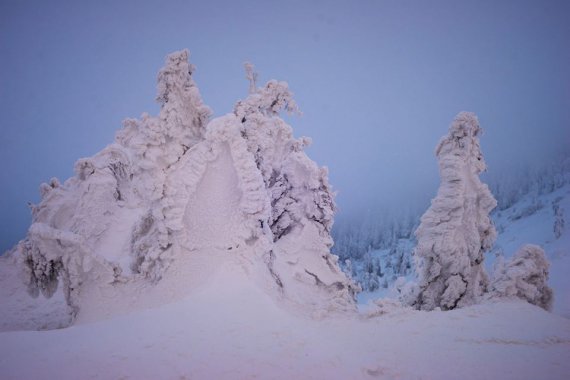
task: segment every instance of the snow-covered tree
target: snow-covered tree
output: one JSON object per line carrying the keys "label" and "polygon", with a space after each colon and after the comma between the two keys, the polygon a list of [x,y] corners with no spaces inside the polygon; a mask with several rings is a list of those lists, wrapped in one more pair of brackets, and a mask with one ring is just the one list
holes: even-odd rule
{"label": "snow-covered tree", "polygon": [[517,297],[543,308],[546,310],[551,310],[553,301],[553,291],[547,284],[549,273],[549,263],[543,249],[536,245],[527,244],[520,248],[509,261],[500,260],[495,267],[495,271],[493,277],[490,288],[490,293],[491,297]]}
{"label": "snow-covered tree", "polygon": [[79,301],[82,284],[85,280],[85,272],[90,268],[105,268],[111,278],[120,272],[118,267],[97,256],[93,255],[106,232],[112,225],[114,216],[125,206],[124,196],[129,193],[128,175],[125,167],[128,167],[128,159],[116,145],[111,145],[90,159],[80,159],[75,166],[76,175],[62,184],[53,178],[49,184],[40,185],[41,200],[39,204],[32,206],[32,224],[29,228],[27,238],[19,243],[18,250],[29,292],[36,297],[40,290],[45,297],[50,297],[57,288],[59,283],[63,283],[63,291],[72,314],[75,315],[79,309]]}
{"label": "snow-covered tree", "polygon": [[143,114],[140,120],[127,119],[113,143],[94,156],[76,161],[75,176],[61,184],[55,179],[41,186],[42,201],[32,206],[33,222],[26,238],[18,246],[18,255],[30,294],[51,297],[61,282],[72,316],[76,315],[82,305],[84,290],[92,296],[100,293],[100,287],[132,284],[156,285],[168,271],[173,261],[201,249],[246,250],[247,265],[262,267],[257,277],[269,280],[290,301],[322,310],[353,309],[356,286],[339,268],[336,256],[329,253],[332,242],[330,234],[335,206],[326,168],[319,167],[302,151],[310,139],[294,139],[291,128],[278,114],[283,111],[296,112],[297,106],[285,82],[271,81],[257,89],[253,65],[246,66],[251,92],[246,99],[236,104],[234,112],[210,121],[211,110],[203,103],[192,77],[193,67],[188,61],[188,50],[170,54],[158,77],[158,101],[161,107],[158,117]]}
{"label": "snow-covered tree", "polygon": [[279,112],[299,113],[298,108],[286,83],[273,80],[268,82],[264,87],[254,88],[257,75],[249,62],[246,66],[247,77],[250,81],[250,95],[244,100],[237,103],[234,112],[242,124],[242,134],[247,142],[249,151],[254,155],[257,166],[261,172],[271,197],[272,210],[269,225],[276,241],[289,232],[301,219],[306,218],[316,223],[324,236],[331,240],[330,234],[335,209],[334,196],[328,181],[328,172],[326,168],[320,168],[304,154],[303,149],[310,144],[310,139],[303,137],[299,139],[293,139],[292,128],[279,117]]}
{"label": "snow-covered tree", "polygon": [[[356,290],[356,286],[340,269],[337,256],[330,254],[332,243],[331,231],[335,209],[334,195],[328,181],[328,170],[324,167],[319,167],[302,150],[310,144],[310,139],[305,137],[297,139],[293,137],[292,128],[279,116],[280,112],[300,113],[286,82],[271,80],[264,87],[256,88],[257,75],[251,64],[246,63],[246,76],[250,82],[249,96],[235,105],[234,114],[240,124],[241,134],[255,160],[255,165],[261,174],[269,197],[270,211],[269,220],[263,221],[269,228],[274,245],[268,259],[268,264],[275,275],[280,277],[278,282],[283,286],[289,285],[287,278],[295,278],[304,283],[316,285],[326,293],[338,298],[339,302],[344,303],[351,298]],[[305,249],[292,256],[292,245],[305,245]],[[345,306],[352,307],[350,300]]]}
{"label": "snow-covered tree", "polygon": [[420,309],[429,310],[439,307],[446,310],[475,303],[485,290],[488,284],[488,279],[483,266],[484,253],[490,249],[496,239],[496,231],[488,215],[497,204],[487,186],[480,181],[479,176],[486,168],[480,148],[479,139],[481,131],[477,118],[473,113],[461,112],[455,118],[449,129],[449,134],[442,139],[435,150],[439,163],[441,182],[437,195],[432,201],[431,206],[421,218],[421,223],[416,232],[418,244],[415,250],[416,266],[418,273],[418,289],[413,304]]}
{"label": "snow-covered tree", "polygon": [[157,101],[161,107],[158,118],[143,114],[141,120],[131,119],[125,120],[123,129],[117,133],[116,141],[132,153],[133,161],[132,173],[137,178],[133,182],[133,187],[139,201],[148,208],[134,228],[131,249],[134,259],[132,266],[135,271],[146,275],[155,281],[159,279],[171,256],[172,239],[163,210],[165,201],[165,184],[174,164],[193,146],[204,139],[206,125],[212,112],[203,102],[198,89],[192,77],[195,67],[188,62],[189,51],[183,50],[168,55],[164,66],[159,72],[157,84]]}

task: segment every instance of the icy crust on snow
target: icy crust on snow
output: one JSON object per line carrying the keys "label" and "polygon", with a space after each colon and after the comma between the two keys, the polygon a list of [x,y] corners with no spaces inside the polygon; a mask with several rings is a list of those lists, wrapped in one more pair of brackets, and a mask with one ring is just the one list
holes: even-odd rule
{"label": "icy crust on snow", "polygon": [[76,175],[61,185],[56,179],[41,185],[42,201],[32,207],[33,221],[26,238],[17,247],[15,255],[31,296],[53,296],[60,283],[72,318],[90,301],[80,294],[88,287],[126,287],[142,280],[155,285],[168,275],[171,264],[182,257],[196,255],[198,251],[214,249],[230,251],[249,246],[250,254],[240,255],[261,264],[263,274],[271,284],[266,290],[293,304],[311,305],[325,310],[354,309],[354,284],[340,271],[336,259],[330,252],[332,241],[330,235],[335,207],[326,168],[320,168],[302,152],[310,140],[293,138],[292,129],[279,116],[280,111],[297,112],[297,107],[285,82],[271,81],[261,88],[252,83],[249,96],[235,105],[234,113],[209,121],[211,111],[203,102],[192,78],[193,66],[188,63],[188,51],[170,54],[158,76],[158,101],[162,107],[157,118],[143,113],[141,120],[127,119],[116,137],[116,141],[91,158],[79,159],[75,166]]}
{"label": "icy crust on snow", "polygon": [[473,113],[461,112],[456,117],[450,127],[448,135],[442,139],[436,149],[441,179],[441,184],[436,197],[432,201],[431,206],[421,218],[421,223],[416,232],[418,244],[415,251],[419,281],[417,292],[412,298],[412,303],[421,309],[430,310],[440,306],[444,310],[475,303],[486,289],[489,281],[483,266],[483,254],[492,247],[496,238],[496,231],[489,215],[497,203],[486,184],[480,181],[479,176],[486,168],[480,148],[479,137],[481,131],[477,118]]}

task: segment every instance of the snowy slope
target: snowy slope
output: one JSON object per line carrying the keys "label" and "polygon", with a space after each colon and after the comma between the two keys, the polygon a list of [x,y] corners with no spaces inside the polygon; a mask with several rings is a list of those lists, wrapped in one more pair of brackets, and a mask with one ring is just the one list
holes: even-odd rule
{"label": "snowy slope", "polygon": [[[570,318],[570,277],[566,275],[570,272],[570,222],[566,222],[559,238],[555,237],[554,228],[556,218],[552,204],[558,204],[566,220],[570,220],[570,181],[549,193],[538,194],[535,190],[526,194],[508,208],[493,213],[492,217],[498,232],[497,239],[492,250],[485,255],[485,266],[488,273],[492,275],[496,255],[502,255],[508,259],[524,244],[535,244],[541,246],[545,251],[550,264],[550,275],[549,284],[554,290],[554,312]],[[370,251],[362,261],[353,261],[351,273],[355,279],[365,290],[357,295],[359,303],[363,305],[374,299],[389,296],[395,297],[396,294],[392,288],[398,276],[404,276],[410,281],[413,277],[413,270],[406,265],[397,266],[402,263],[406,264],[412,261],[411,254],[415,245],[411,239],[400,239],[394,248]],[[376,273],[382,274],[379,278]]]}
{"label": "snowy slope", "polygon": [[0,335],[0,378],[7,379],[52,378],[65,379],[91,378],[174,379],[429,379],[565,379],[570,370],[570,321],[523,302],[490,303],[447,312],[421,312],[388,305],[371,311],[378,316],[349,314],[321,319],[314,319],[285,309],[251,281],[247,268],[233,265],[231,257],[225,251],[226,257],[218,262],[217,270],[184,298],[165,305],[95,322],[80,322],[71,328],[41,332],[5,332]]}
{"label": "snowy slope", "polygon": [[[570,182],[564,186],[548,194],[537,196],[530,193],[508,209],[498,212],[495,216],[495,223],[499,232],[494,251],[502,254],[506,257],[510,257],[523,245],[529,243],[541,246],[545,251],[550,263],[550,285],[554,291],[554,305],[553,312],[570,318],[570,270],[570,223],[566,223],[559,238],[555,237],[554,229],[555,217],[552,204],[558,204],[564,211],[565,218],[570,221]],[[491,274],[494,257],[491,253],[486,259],[488,270]]]}
{"label": "snowy slope", "polygon": [[[202,100],[194,79],[188,51],[182,50],[168,55],[158,75],[157,100],[161,107],[157,117],[143,113],[140,119],[127,119],[116,135],[115,141],[93,156],[80,159],[75,163],[75,175],[62,183],[55,178],[40,186],[41,202],[32,206],[32,223],[25,238],[1,261],[0,298],[2,309],[2,331],[29,328],[40,329],[66,326],[76,320],[95,320],[169,302],[193,289],[193,281],[178,277],[180,264],[190,262],[192,267],[217,265],[201,258],[211,250],[226,250],[243,257],[238,265],[252,263],[253,280],[294,308],[303,306],[316,313],[355,309],[354,284],[339,268],[336,257],[330,253],[332,227],[335,205],[326,167],[320,167],[303,152],[311,139],[294,137],[292,128],[279,116],[281,112],[297,112],[297,107],[287,83],[272,80],[257,88],[252,65],[246,66],[251,79],[249,95],[236,103],[232,113],[210,120],[211,111]],[[48,302],[41,298],[37,302],[25,297],[25,290],[33,297],[56,297]],[[205,274],[192,268],[189,276],[199,278]]]}

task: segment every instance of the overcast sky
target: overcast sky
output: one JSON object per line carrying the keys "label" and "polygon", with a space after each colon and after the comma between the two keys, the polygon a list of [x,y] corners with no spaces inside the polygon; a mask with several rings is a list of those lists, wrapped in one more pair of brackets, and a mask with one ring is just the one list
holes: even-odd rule
{"label": "overcast sky", "polygon": [[39,201],[38,185],[54,176],[63,181],[72,175],[75,160],[94,154],[110,142],[125,117],[138,117],[143,111],[156,115],[155,93],[156,75],[169,52],[188,47],[197,70],[194,77],[205,101],[218,116],[230,112],[235,101],[246,96],[248,85],[243,72],[243,61],[254,62],[262,82],[274,78],[288,82],[304,115],[288,119],[297,136],[306,135],[314,138],[309,156],[330,169],[330,180],[339,194],[340,217],[365,210],[369,205],[407,208],[422,204],[434,195],[439,181],[433,149],[459,110],[474,111],[485,131],[481,144],[491,173],[501,173],[520,163],[542,161],[570,146],[570,1],[530,1],[261,1],[49,1],[1,0],[0,5],[0,129],[1,192],[0,203],[0,252],[24,237],[31,218],[26,203]]}

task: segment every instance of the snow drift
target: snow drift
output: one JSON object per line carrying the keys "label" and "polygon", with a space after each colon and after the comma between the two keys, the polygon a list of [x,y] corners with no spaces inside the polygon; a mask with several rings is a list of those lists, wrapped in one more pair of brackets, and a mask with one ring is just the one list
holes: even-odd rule
{"label": "snow drift", "polygon": [[[192,76],[194,68],[188,61],[188,50],[170,54],[158,76],[158,101],[161,107],[158,117],[145,114],[139,119],[126,119],[114,142],[93,157],[81,159],[75,165],[76,175],[61,184],[55,179],[40,187],[42,198],[40,204],[32,206],[33,221],[27,236],[11,254],[23,272],[28,291],[33,296],[51,297],[60,286],[72,318],[98,308],[88,304],[105,301],[102,295],[109,292],[132,294],[135,288],[139,298],[170,276],[173,266],[187,265],[191,274],[194,261],[213,261],[222,252],[240,258],[235,264],[245,266],[252,274],[250,278],[275,296],[292,305],[309,306],[311,312],[354,309],[354,285],[338,267],[337,258],[329,252],[332,242],[330,234],[335,207],[326,169],[318,167],[302,150],[309,142],[308,138],[294,139],[291,128],[278,116],[281,111],[294,112],[298,110],[286,83],[272,80],[259,89],[252,79],[249,97],[237,103],[232,113],[210,120],[211,111],[203,102]],[[192,281],[181,275],[177,284],[170,284],[171,289],[189,289],[183,283]],[[253,77],[250,65],[248,75]]]}

